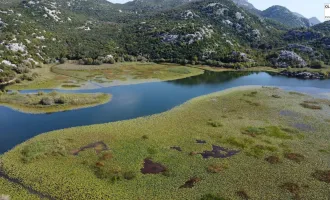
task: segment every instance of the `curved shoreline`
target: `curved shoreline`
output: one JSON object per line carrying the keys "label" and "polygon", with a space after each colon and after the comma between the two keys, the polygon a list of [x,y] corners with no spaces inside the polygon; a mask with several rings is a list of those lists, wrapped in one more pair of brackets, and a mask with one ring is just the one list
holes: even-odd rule
{"label": "curved shoreline", "polygon": [[[203,177],[207,176],[210,180],[204,179],[200,186],[212,183],[225,183],[224,187],[231,185],[228,181],[237,176],[233,171],[239,174],[247,169],[256,174],[253,178],[259,180],[258,173],[267,175],[267,171],[262,170],[264,166],[268,165],[264,158],[273,154],[282,153],[287,151],[281,144],[286,141],[290,144],[300,144],[292,147],[296,153],[304,153],[300,146],[305,148],[303,144],[308,143],[311,138],[302,136],[309,134],[302,131],[296,132],[292,131],[295,125],[290,124],[286,119],[274,118],[279,115],[279,111],[287,109],[289,105],[296,104],[292,112],[297,112],[303,115],[309,115],[310,111],[298,104],[312,97],[293,94],[274,87],[250,86],[240,86],[194,98],[167,111],[149,116],[115,122],[70,128],[47,132],[34,137],[18,145],[3,155],[4,171],[12,178],[21,178],[26,186],[30,185],[34,179],[35,175],[28,175],[31,170],[43,177],[50,172],[49,180],[61,180],[66,181],[66,175],[70,170],[71,165],[75,165],[75,175],[70,177],[72,181],[69,186],[72,190],[71,194],[74,199],[76,183],[82,183],[79,174],[86,173],[85,182],[80,187],[89,190],[87,184],[91,183],[100,184],[100,194],[109,194],[103,188],[120,189],[124,188],[131,191],[121,194],[122,199],[136,192],[130,187],[134,185],[134,179],[130,185],[126,180],[114,185],[110,185],[88,169],[96,164],[94,160],[99,157],[98,153],[112,153],[116,159],[102,160],[107,170],[107,163],[118,164],[124,171],[131,170],[138,174],[143,159],[148,155],[149,148],[155,148],[156,153],[151,155],[155,162],[161,163],[173,170],[177,161],[182,166],[192,165],[196,175]],[[201,169],[206,169],[209,163],[201,157],[189,155],[189,152],[202,152],[209,149],[211,145],[216,145],[233,150],[240,150],[240,154],[229,160],[232,170],[220,172],[224,179],[218,182],[217,175],[211,175]],[[276,130],[280,132],[269,135],[250,137],[240,131],[252,126],[258,130]],[[43,191],[57,198],[66,197],[61,194],[62,189],[54,190],[45,179],[45,184],[33,187],[38,191]],[[177,167],[178,172],[185,173],[184,177],[178,176],[170,176],[165,178],[175,187],[186,180],[190,173],[183,172],[185,168]],[[41,157],[28,157],[24,152],[45,146],[46,150],[37,151]],[[66,153],[62,155],[47,156],[59,147],[63,147]],[[103,148],[92,146],[97,141],[101,141],[111,149],[103,152]],[[76,157],[71,153],[86,147],[92,148]],[[328,125],[324,122],[321,129],[315,128],[315,134],[327,134],[322,130]],[[182,153],[169,150],[174,145],[182,148]],[[145,175],[137,175],[138,181],[147,180]],[[314,164],[314,159],[306,156],[306,162]],[[255,152],[256,148],[264,146],[272,149],[268,150],[261,149]],[[196,139],[204,140],[206,144],[196,144]],[[156,184],[160,184],[162,179],[157,175]],[[240,144],[248,138],[254,142]],[[289,161],[281,157],[286,164],[279,166],[286,167]],[[234,194],[232,190],[221,194],[227,195]],[[77,192],[76,194],[85,194],[92,195],[95,193]],[[299,173],[300,179],[304,174],[303,168]],[[141,182],[143,188],[148,186],[149,182],[145,183]],[[198,188],[200,192],[209,191],[204,188]],[[49,166],[54,166],[54,170],[47,171]],[[255,167],[249,168],[255,162],[259,163]],[[175,193],[175,199],[179,199],[180,194]],[[319,116],[319,111],[315,110],[313,114]],[[313,123],[319,118],[315,118],[309,123]],[[192,193],[190,197],[196,197],[196,193]],[[85,164],[81,165],[82,160],[87,160]],[[275,190],[267,189],[268,194]],[[262,155],[257,158],[252,155],[259,156],[260,150]],[[276,174],[277,179],[283,175]],[[275,94],[282,98],[274,98]],[[267,140],[261,142],[260,137]],[[266,181],[266,183],[273,183],[273,181]],[[264,190],[257,190],[258,194]],[[246,147],[235,146],[235,144],[244,146]],[[22,162],[26,158],[30,160]],[[254,190],[254,186],[248,188]],[[311,191],[316,192],[315,187]],[[164,192],[172,192],[168,189]],[[242,164],[247,161],[248,165]],[[316,148],[315,153],[319,153]],[[140,176],[145,176],[142,180]]]}
{"label": "curved shoreline", "polygon": [[[34,90],[53,89],[68,90],[66,91],[75,90],[91,90],[100,88],[105,87],[109,87],[125,85],[132,85],[145,83],[156,82],[160,82],[176,80],[182,79],[186,78],[200,75],[204,73],[204,71],[205,70],[187,66],[182,66],[184,67],[190,68],[194,70],[194,71],[188,74],[177,74],[177,76],[170,77],[162,79],[151,78],[145,79],[138,79],[130,78],[129,80],[125,80],[115,79],[108,83],[100,83],[83,78],[70,75],[54,70],[58,65],[53,65],[49,67],[49,71],[54,75],[64,76],[70,78],[83,81],[83,82],[79,84],[85,84],[83,85],[79,85],[77,84],[78,87],[63,87],[63,83],[59,84],[55,87],[30,87],[28,83],[28,85],[8,85],[7,88],[11,90],[25,90],[27,87],[27,90]],[[104,68],[100,67],[99,66],[100,70],[106,70],[109,68],[105,67]],[[76,70],[79,71],[85,71],[83,70]],[[180,66],[182,65],[174,65],[176,66]],[[131,64],[133,63],[129,63],[127,64]],[[144,63],[140,63],[138,64],[142,64]],[[64,69],[60,69],[58,70],[62,70]],[[44,82],[45,80],[41,81]],[[159,64],[154,64],[157,65]],[[84,70],[87,71],[89,70]]]}

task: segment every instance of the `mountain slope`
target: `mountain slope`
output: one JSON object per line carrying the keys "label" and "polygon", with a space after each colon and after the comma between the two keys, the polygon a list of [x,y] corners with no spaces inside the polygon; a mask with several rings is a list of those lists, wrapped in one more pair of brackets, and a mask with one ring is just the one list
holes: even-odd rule
{"label": "mountain slope", "polygon": [[[234,61],[232,51],[238,51],[245,52],[252,47],[257,47],[262,44],[266,43],[270,46],[277,46],[281,41],[280,37],[281,31],[273,27],[267,20],[263,20],[256,16],[239,8],[230,0],[209,0],[195,2],[158,14],[147,19],[143,22],[128,28],[125,32],[135,32],[132,38],[130,34],[124,41],[130,40],[129,44],[135,44],[126,46],[126,49],[129,54],[136,55],[141,54],[143,51],[148,57],[156,59],[185,59],[190,60],[193,58],[200,60]],[[244,57],[249,55],[241,55]]]}
{"label": "mountain slope", "polygon": [[308,19],[300,17],[299,17],[286,8],[281,6],[273,6],[269,8],[263,11],[262,11],[261,15],[264,17],[272,19],[277,21],[289,27],[310,27],[310,23],[309,23]]}
{"label": "mountain slope", "polygon": [[[112,55],[115,61],[129,61],[140,60],[161,61],[185,63],[200,63],[221,66],[255,65],[260,64],[267,65],[267,55],[279,50],[285,49],[289,42],[304,43],[308,41],[319,49],[328,49],[329,34],[328,23],[319,24],[307,30],[296,29],[288,33],[288,28],[275,21],[264,18],[240,8],[243,4],[251,9],[255,8],[246,1],[216,0],[195,1],[185,0],[176,1],[172,0],[137,0],[124,4],[113,4],[105,0],[42,0],[38,1],[0,0],[0,78],[4,77],[0,82],[6,82],[16,76],[27,79],[33,79],[26,75],[34,68],[40,66],[44,63],[53,63],[68,59],[78,60],[83,59],[98,63],[102,62],[104,57]],[[294,16],[291,25],[298,27],[296,23],[305,24],[307,19],[297,18],[288,9],[276,7],[265,12],[272,19],[278,19],[289,18],[277,13],[285,13],[289,16]],[[271,15],[271,10],[276,10],[275,14]]]}
{"label": "mountain slope", "polygon": [[317,17],[313,17],[309,19],[310,22],[312,26],[315,25],[319,24],[322,22],[318,20],[320,19],[315,18]]}
{"label": "mountain slope", "polygon": [[236,5],[249,11],[252,13],[259,15],[261,14],[261,11],[255,8],[253,4],[249,3],[248,0],[233,0],[233,1]]}
{"label": "mountain slope", "polygon": [[130,1],[122,5],[123,9],[127,10],[131,10],[131,11],[140,13],[155,12],[157,11],[170,9],[179,6],[184,5],[184,4],[196,1],[200,1],[198,0],[132,0],[134,1]]}

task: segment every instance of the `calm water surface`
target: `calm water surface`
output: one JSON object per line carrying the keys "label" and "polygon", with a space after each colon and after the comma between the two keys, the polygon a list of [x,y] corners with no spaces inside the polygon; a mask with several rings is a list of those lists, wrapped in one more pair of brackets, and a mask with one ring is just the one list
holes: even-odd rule
{"label": "calm water surface", "polygon": [[[108,93],[113,95],[112,101],[106,104],[95,107],[51,114],[24,114],[5,107],[0,107],[0,154],[9,150],[18,144],[41,133],[64,128],[125,120],[149,115],[166,111],[195,97],[234,87],[246,85],[256,85],[279,86],[285,89],[308,93],[316,95],[330,91],[330,80],[303,80],[273,75],[268,73],[234,72],[225,72],[219,73],[209,72],[205,72],[205,74],[197,76],[174,81],[140,84],[136,85],[120,86],[90,90],[74,91],[60,91],[64,92],[91,93],[97,92]],[[36,92],[31,90],[23,92]]]}

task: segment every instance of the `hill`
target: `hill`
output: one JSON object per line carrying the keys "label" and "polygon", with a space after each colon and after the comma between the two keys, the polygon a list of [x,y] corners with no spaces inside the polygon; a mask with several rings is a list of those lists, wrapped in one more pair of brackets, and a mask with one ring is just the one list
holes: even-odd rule
{"label": "hill", "polygon": [[[216,0],[197,1],[183,0],[178,1],[168,0],[150,0],[146,1],[138,0],[124,4],[114,4],[104,0],[86,0],[82,1],[46,0],[38,1],[2,0],[0,12],[0,55],[1,71],[0,78],[1,85],[10,81],[31,80],[38,75],[32,73],[34,68],[49,63],[63,62],[67,59],[80,60],[84,64],[100,64],[104,62],[143,61],[172,62],[184,64],[189,63],[197,63],[229,67],[237,67],[261,65],[272,65],[267,58],[268,54],[279,53],[280,50],[286,50],[287,43],[292,41],[289,28],[276,21],[281,21],[292,27],[307,27],[307,21],[294,15],[287,9],[279,6],[275,6],[260,13],[266,18],[261,17],[242,8],[243,4],[247,8],[254,9],[253,5],[246,1]],[[321,36],[308,45],[314,45],[324,52],[327,46],[320,45],[320,40],[327,45],[327,29],[325,24],[314,26],[312,31]],[[327,58],[323,57],[324,62],[328,62]],[[300,29],[292,30],[298,33]],[[300,43],[304,41],[296,40]]]}
{"label": "hill", "polygon": [[273,6],[269,8],[263,11],[262,11],[261,15],[264,17],[268,18],[273,19],[289,27],[310,27],[310,25],[309,20],[303,17],[299,16],[296,15],[298,14],[293,13],[288,9],[284,7],[280,6]]}

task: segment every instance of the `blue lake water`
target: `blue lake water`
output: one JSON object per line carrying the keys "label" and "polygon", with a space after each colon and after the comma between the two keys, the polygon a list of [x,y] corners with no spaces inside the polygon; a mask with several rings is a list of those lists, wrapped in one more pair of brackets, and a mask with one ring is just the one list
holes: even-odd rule
{"label": "blue lake water", "polygon": [[[219,73],[211,72],[205,72],[205,74],[174,81],[151,83],[103,88],[91,90],[71,91],[60,91],[64,92],[91,93],[99,92],[113,94],[112,101],[106,104],[95,107],[57,113],[49,114],[27,114],[15,111],[9,108],[0,106],[0,154],[5,152],[17,145],[41,133],[64,128],[125,120],[158,113],[166,111],[195,97],[215,92],[234,87],[246,85],[254,85],[277,86],[285,89],[308,93],[316,95],[330,91],[330,80],[304,80],[293,78],[289,78],[263,72],[258,73],[246,72],[223,72]],[[29,90],[24,92],[37,92]]]}

